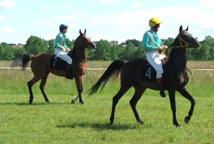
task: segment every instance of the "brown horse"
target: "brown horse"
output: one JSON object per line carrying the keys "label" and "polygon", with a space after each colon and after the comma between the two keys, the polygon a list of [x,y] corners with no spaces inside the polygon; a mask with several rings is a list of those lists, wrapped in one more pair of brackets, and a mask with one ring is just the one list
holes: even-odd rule
{"label": "brown horse", "polygon": [[[33,102],[33,97],[32,86],[41,79],[40,88],[46,102],[49,102],[48,98],[44,90],[49,73],[52,73],[59,76],[66,77],[66,71],[59,70],[53,69],[51,68],[50,63],[52,56],[53,55],[45,54],[46,53],[35,56],[27,54],[26,54],[22,56],[21,61],[22,68],[24,71],[27,65],[31,60],[31,69],[34,75],[34,76],[27,84],[29,91],[30,95],[29,102],[31,105]],[[82,33],[81,30],[79,32],[80,34],[76,40],[75,43],[73,51],[69,52],[68,56],[69,55],[72,55],[73,62],[72,65],[72,71],[76,84],[78,93],[78,97],[77,97],[71,101],[74,102],[79,98],[79,102],[83,104],[84,104],[81,94],[83,90],[82,82],[82,78],[86,71],[86,48],[95,48],[94,44],[90,39],[86,37],[86,29],[84,33]]]}
{"label": "brown horse", "polygon": [[[110,120],[110,124],[113,124],[116,106],[121,97],[132,87],[136,90],[134,95],[130,101],[130,104],[136,119],[138,123],[143,124],[143,122],[140,118],[136,109],[136,105],[138,101],[147,88],[155,90],[160,90],[160,85],[156,83],[155,76],[153,74],[153,81],[149,80],[146,80],[142,78],[148,75],[147,70],[149,68],[151,68],[146,60],[142,59],[137,59],[126,63],[120,60],[114,61],[107,69],[95,85],[91,88],[91,94],[96,93],[99,87],[104,87],[107,82],[112,76],[117,76],[120,72],[120,81],[121,87],[117,94],[113,97],[112,110]],[[175,126],[179,126],[179,123],[177,122],[176,113],[175,92],[177,91],[191,102],[191,106],[188,114],[185,118],[185,122],[188,123],[190,120],[194,109],[195,101],[191,95],[186,91],[185,86],[188,82],[187,68],[186,67],[187,60],[186,56],[187,48],[197,48],[199,45],[198,41],[188,32],[188,27],[185,31],[181,25],[180,31],[172,46],[170,54],[166,61],[163,65],[164,72],[163,77],[163,85],[164,89],[168,90],[173,116],[173,123]],[[152,75],[150,73],[149,77]]]}

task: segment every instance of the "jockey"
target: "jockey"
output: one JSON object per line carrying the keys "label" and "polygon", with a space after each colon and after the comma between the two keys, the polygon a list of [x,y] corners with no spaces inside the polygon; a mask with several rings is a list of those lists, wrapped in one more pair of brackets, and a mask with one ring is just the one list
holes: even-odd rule
{"label": "jockey", "polygon": [[161,20],[155,17],[151,19],[150,18],[149,25],[152,28],[145,33],[143,38],[142,45],[146,52],[146,56],[147,60],[153,67],[155,69],[157,73],[156,77],[157,81],[160,85],[161,87],[160,92],[161,96],[165,97],[164,91],[162,87],[162,79],[163,69],[161,60],[166,57],[162,55],[161,56],[161,51],[163,51],[163,49],[167,49],[168,48],[165,44],[164,46],[163,43],[160,38],[159,38],[157,33],[160,27],[161,22],[162,24]]}
{"label": "jockey", "polygon": [[72,66],[72,59],[71,57],[67,55],[70,50],[67,46],[66,41],[67,39],[65,34],[67,33],[68,26],[64,24],[61,24],[59,27],[60,33],[56,36],[55,43],[55,54],[57,59],[57,57],[65,61],[66,63],[67,61],[66,77],[68,78],[72,78],[73,74],[72,76],[72,70],[71,72]]}
{"label": "jockey", "polygon": [[56,57],[58,57],[63,60],[67,62],[70,66],[72,63],[72,59],[67,55],[70,50],[67,46],[66,42],[66,38],[67,39],[65,34],[67,33],[68,26],[63,24],[62,23],[59,27],[60,33],[56,36],[55,43],[55,53]]}

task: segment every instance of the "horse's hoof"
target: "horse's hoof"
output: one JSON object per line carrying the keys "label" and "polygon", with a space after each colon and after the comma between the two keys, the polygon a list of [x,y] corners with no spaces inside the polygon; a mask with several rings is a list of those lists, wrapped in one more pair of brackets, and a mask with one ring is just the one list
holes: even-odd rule
{"label": "horse's hoof", "polygon": [[137,123],[141,125],[143,125],[145,123],[141,120],[137,120]]}
{"label": "horse's hoof", "polygon": [[74,104],[75,102],[76,101],[72,99],[71,102],[71,104]]}
{"label": "horse's hoof", "polygon": [[110,118],[110,120],[109,125],[113,125],[114,121],[114,118]]}
{"label": "horse's hoof", "polygon": [[73,104],[77,101],[79,97],[78,96],[74,96],[71,101],[71,104]]}
{"label": "horse's hoof", "polygon": [[174,124],[176,128],[179,128],[180,126],[180,124],[176,123]]}
{"label": "horse's hoof", "polygon": [[79,102],[80,104],[84,104],[84,101],[81,99],[79,99]]}
{"label": "horse's hoof", "polygon": [[188,124],[190,120],[190,118],[189,117],[185,117],[184,121],[185,121],[186,124]]}
{"label": "horse's hoof", "polygon": [[29,100],[29,104],[32,105],[33,101],[34,100]]}
{"label": "horse's hoof", "polygon": [[109,124],[111,127],[113,125],[113,121],[110,121]]}

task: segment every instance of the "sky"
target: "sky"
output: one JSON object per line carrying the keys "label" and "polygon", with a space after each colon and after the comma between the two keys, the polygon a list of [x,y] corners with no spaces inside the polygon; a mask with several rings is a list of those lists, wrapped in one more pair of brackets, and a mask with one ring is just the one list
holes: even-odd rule
{"label": "sky", "polygon": [[152,0],[154,1],[146,0],[74,0],[0,0],[0,42],[15,43],[25,43],[28,37],[35,35],[47,40],[55,38],[59,30],[58,29],[59,25],[63,23],[69,25],[69,31],[66,36],[71,39],[75,39],[79,33],[79,29],[87,29],[87,35],[94,41],[102,39],[111,40],[116,40],[120,42],[130,39],[136,39],[141,40],[145,32],[149,29],[148,22],[151,17],[159,17],[163,22],[159,34],[160,38],[176,37],[180,25],[189,26],[189,30],[194,36],[199,38],[199,40],[203,40],[205,36],[209,35],[214,36],[214,11],[213,0]]}

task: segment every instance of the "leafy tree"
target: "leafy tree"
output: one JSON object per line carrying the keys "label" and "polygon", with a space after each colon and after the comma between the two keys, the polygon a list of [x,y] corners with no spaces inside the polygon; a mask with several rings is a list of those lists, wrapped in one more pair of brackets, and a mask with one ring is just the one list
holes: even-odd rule
{"label": "leafy tree", "polygon": [[23,48],[14,48],[13,50],[13,54],[14,58],[16,58],[21,56],[25,53],[25,49]]}
{"label": "leafy tree", "polygon": [[37,53],[47,52],[48,48],[46,43],[45,40],[42,39],[36,36],[30,36],[30,38],[28,38],[28,39],[24,48],[25,48],[26,52],[33,54],[39,54]]}
{"label": "leafy tree", "polygon": [[142,48],[137,48],[137,49],[133,54],[134,58],[145,58],[145,50]]}
{"label": "leafy tree", "polygon": [[131,42],[129,42],[127,46],[126,45],[124,52],[123,50],[123,54],[122,52],[120,58],[126,60],[130,60],[134,58],[134,55],[133,55],[137,49],[133,43]]}
{"label": "leafy tree", "polygon": [[125,43],[125,45],[127,45],[131,42],[135,47],[141,48],[141,42],[135,39],[131,39],[133,40],[127,40]]}
{"label": "leafy tree", "polygon": [[0,57],[1,55],[0,59],[3,60],[10,60],[14,58],[13,52],[12,48],[7,45],[2,44],[4,45],[2,46],[0,46]]}
{"label": "leafy tree", "polygon": [[[101,40],[97,42],[96,41],[97,48],[92,50],[91,48],[88,52],[88,58],[91,60],[111,60],[120,59],[129,60],[137,58],[141,58],[145,57],[145,52],[143,48],[141,48],[141,42],[137,40],[133,39],[132,40],[128,40],[120,44],[116,41],[112,41],[110,42],[106,40]],[[0,59],[3,60],[11,60],[25,53],[25,52],[33,54],[44,53],[54,54],[54,40],[52,40],[46,41],[40,38],[35,36],[32,36],[28,38],[26,45],[22,48],[15,48],[10,45],[6,43],[1,43],[0,46]],[[200,43],[200,47],[196,49],[188,49],[187,55],[188,59],[193,60],[214,60],[214,38],[210,36],[206,36],[204,40]],[[173,43],[174,39],[173,38],[163,39],[164,44],[168,45],[169,46]],[[73,48],[74,46],[74,41],[67,39],[67,44],[69,48]]]}
{"label": "leafy tree", "polygon": [[109,50],[110,59],[113,60],[118,59],[119,55],[124,51],[124,48],[122,46],[118,45],[114,45],[113,47],[112,45],[110,52]]}
{"label": "leafy tree", "polygon": [[55,54],[54,53],[55,48],[54,50],[55,43],[54,45],[54,40],[50,40],[49,42],[48,40],[48,48],[47,53],[51,54]]}
{"label": "leafy tree", "polygon": [[164,39],[162,40],[164,44],[170,47],[173,43],[174,42],[174,38],[167,38],[169,39]]}
{"label": "leafy tree", "polygon": [[110,49],[111,46],[109,42],[105,40],[101,40],[97,42],[96,45],[97,47],[94,54],[96,60],[110,60],[110,56],[108,52],[112,49]]}

